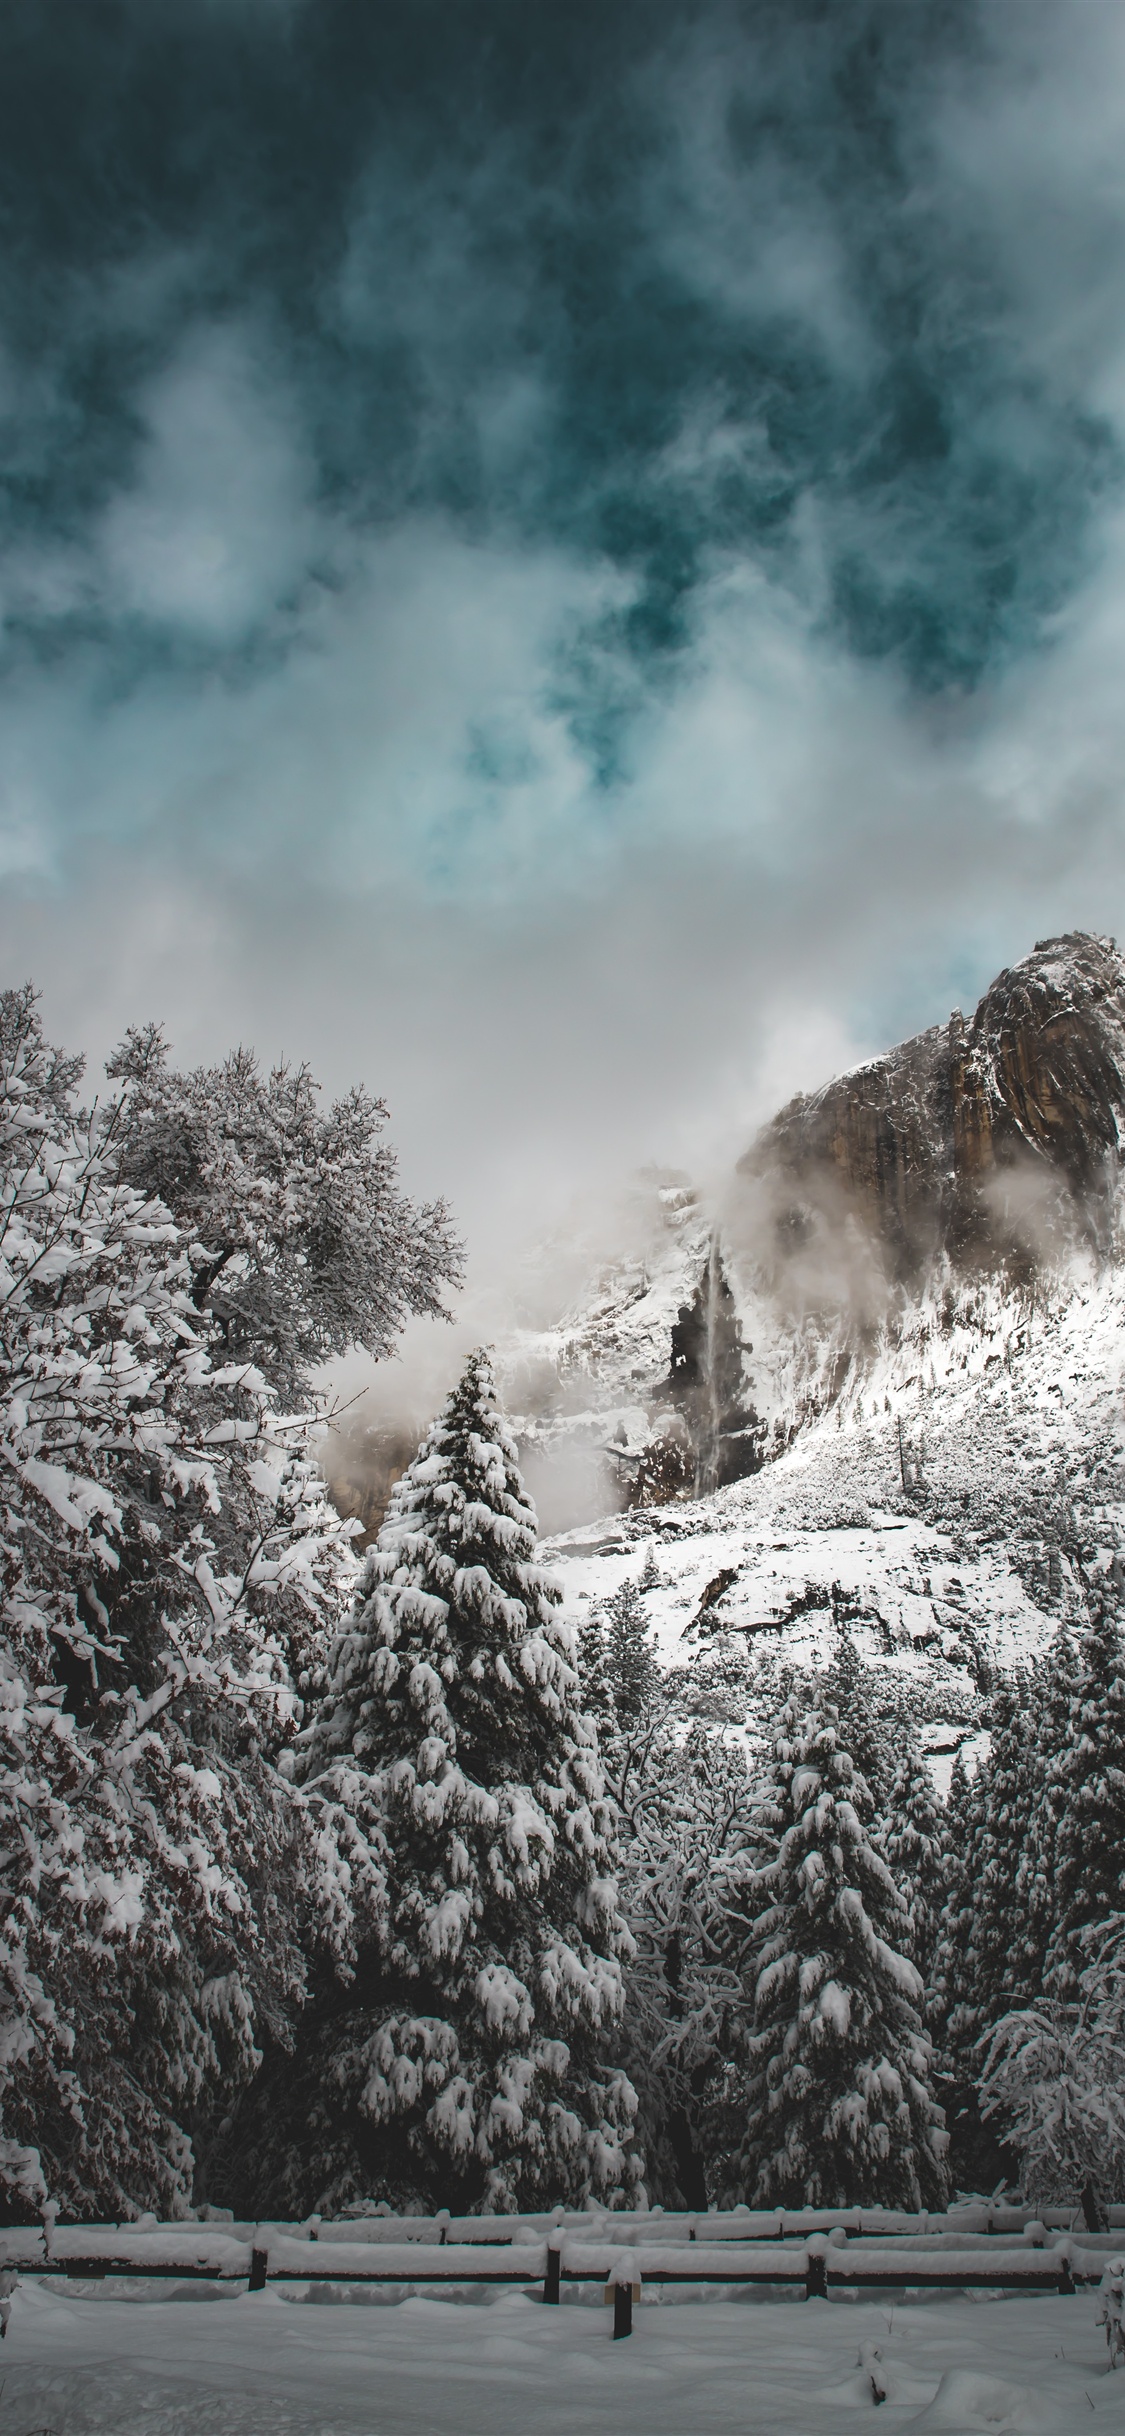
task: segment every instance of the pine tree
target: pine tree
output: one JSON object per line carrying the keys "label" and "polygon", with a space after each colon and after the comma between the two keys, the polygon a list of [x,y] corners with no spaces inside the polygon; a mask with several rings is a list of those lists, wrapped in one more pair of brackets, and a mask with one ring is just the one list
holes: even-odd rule
{"label": "pine tree", "polygon": [[1023,1871],[1040,1798],[1038,1737],[1039,1713],[1028,1685],[1020,1678],[998,1687],[989,1709],[990,1751],[980,1773],[981,1810],[972,1853],[968,1856],[968,1939],[962,1956],[961,1993],[976,2022],[975,2035],[1040,1984],[1044,1938],[1039,1917],[1024,1896]]}
{"label": "pine tree", "polygon": [[853,1763],[868,1787],[877,1815],[884,1813],[897,1767],[902,1735],[902,1719],[889,1710],[875,1671],[864,1663],[848,1630],[840,1628],[837,1634],[836,1655],[816,1687],[817,1704],[833,1710],[841,1739],[853,1757]]}
{"label": "pine tree", "polygon": [[938,2071],[950,2133],[954,2172],[958,2172],[957,2127],[965,2090],[961,2087],[965,2046],[971,2054],[978,2027],[975,2009],[962,2037],[962,2010],[966,1997],[966,1958],[972,1938],[974,1876],[983,1831],[984,1813],[983,1773],[979,1770],[970,1779],[959,1747],[954,1759],[946,1815],[946,1854],[947,1886],[932,1959],[928,2012],[938,2042]]}
{"label": "pine tree", "polygon": [[947,1815],[949,1888],[934,1953],[930,2012],[939,2054],[938,2078],[950,2132],[952,2169],[960,2187],[992,2189],[1012,2171],[1013,2160],[1002,2147],[996,2127],[981,2118],[979,2075],[990,2035],[1000,2016],[1035,1993],[1041,1982],[1044,1937],[1042,1904],[1031,1900],[1027,1885],[1028,1857],[1038,1825],[1041,1796],[1038,1705],[1028,1682],[1018,1679],[997,1685],[989,1710],[991,1752],[970,1783],[958,1758]]}
{"label": "pine tree", "polygon": [[1056,1814],[1052,1879],[1052,1928],[1044,1960],[1044,1983],[1056,1999],[1072,2000],[1089,1957],[1089,1940],[1113,1917],[1125,1913],[1125,1658],[1120,1631],[1113,1614],[1103,1608],[1079,1642],[1069,1707],[1067,1739],[1054,1775]]}
{"label": "pine tree", "polygon": [[536,1528],[486,1353],[477,1352],[394,1495],[304,1752],[306,1794],[352,1868],[360,1858],[368,1888],[355,1913],[350,1987],[328,1986],[307,2028],[287,2116],[279,2117],[270,2082],[244,2135],[275,2204],[335,2206],[356,2196],[496,2211],[627,2195],[641,2168],[629,2145],[634,2093],[603,2052],[622,2010],[621,1961],[631,1942],[618,1908],[613,1820],[551,1579],[534,1564]]}
{"label": "pine tree", "polygon": [[955,2188],[990,2191],[1009,2179],[1016,2160],[1004,2151],[995,2126],[981,2118],[979,2075],[987,2032],[985,2014],[979,2005],[969,1957],[973,1947],[975,1897],[982,1860],[986,1817],[985,1770],[979,1769],[969,1778],[959,1749],[954,1761],[946,1817],[947,1890],[933,1956],[928,2014],[935,2041],[935,2086],[943,2107],[949,2134],[949,2167]]}
{"label": "pine tree", "polygon": [[831,1713],[800,1718],[791,1704],[783,1711],[776,1743],[773,1795],[763,1808],[763,1827],[778,1837],[776,1858],[750,1879],[753,2022],[746,2042],[750,2073],[750,2117],[740,2165],[751,2204],[941,2206],[946,2192],[945,2132],[929,2086],[930,2044],[920,2019],[921,1981],[897,1947],[907,1923],[902,1899],[864,1827],[872,1809],[870,1793],[839,1741]]}
{"label": "pine tree", "polygon": [[[1011,1840],[1020,1846],[1013,1911],[1018,1965],[1010,1974],[1007,2005],[1019,2005],[1038,1996],[1043,1986],[1047,1957],[1056,1929],[1058,1906],[1056,1883],[1057,1845],[1061,1821],[1068,1805],[1067,1779],[1082,1658],[1072,1629],[1059,1629],[1034,1679],[1019,1678],[1014,1720],[1008,1734],[1023,1748],[1019,1764],[1019,1795],[1014,1807]],[[995,1735],[991,1769],[998,1765]],[[992,2018],[1007,2008],[1002,2002]]]}
{"label": "pine tree", "polygon": [[905,1901],[908,1924],[903,1937],[903,1950],[916,1967],[927,1990],[931,1983],[935,1952],[948,1889],[947,1839],[939,1801],[916,1739],[910,1735],[890,1787],[883,1829],[883,1847],[891,1874]]}
{"label": "pine tree", "polygon": [[190,1259],[166,1208],[118,1180],[115,1135],[121,1102],[83,1113],[74,1100],[81,1069],[46,1044],[31,989],[0,995],[0,1680],[0,1827],[7,1856],[0,1940],[0,2175],[18,2212],[47,2193],[68,2213],[127,2216],[148,2205],[175,2213],[191,2197],[194,2131],[255,2067],[257,2033],[282,2030],[303,1991],[299,1912],[320,1865],[305,1817],[273,1766],[301,1708],[289,1657],[314,1658],[319,1627],[355,1568],[300,1431],[287,1428],[258,1372],[217,1368],[190,1290]]}
{"label": "pine tree", "polygon": [[579,1669],[584,1701],[595,1720],[603,1751],[641,1731],[658,1701],[663,1677],[651,1644],[651,1627],[640,1582],[626,1579],[579,1631]]}

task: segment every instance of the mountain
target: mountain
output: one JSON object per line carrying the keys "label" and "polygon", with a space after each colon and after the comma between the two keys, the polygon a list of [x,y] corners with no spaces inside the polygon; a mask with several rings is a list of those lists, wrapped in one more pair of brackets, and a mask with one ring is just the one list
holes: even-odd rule
{"label": "mountain", "polygon": [[739,1163],[744,1186],[763,1194],[773,1222],[775,1272],[806,1261],[817,1240],[858,1223],[886,1277],[914,1281],[943,1259],[962,1269],[1006,1263],[1029,1273],[1060,1236],[1107,1248],[1113,1224],[1125,1112],[1125,968],[1112,940],[1076,934],[1038,943],[1032,955],[997,977],[967,1026],[960,1013],[877,1060],[787,1105]]}
{"label": "mountain", "polygon": [[507,1385],[539,1495],[576,1484],[609,1519],[563,1531],[550,1544],[578,1618],[648,1559],[650,1607],[664,1657],[722,1709],[724,1673],[829,1662],[842,1628],[907,1690],[937,1749],[971,1733],[995,1667],[1033,1662],[1062,1619],[1083,1612],[1092,1587],[1115,1598],[1125,1566],[1125,1270],[1117,1231],[1125,1121],[1125,966],[1112,941],[1078,934],[1046,941],[992,984],[967,1024],[960,1014],[780,1111],[742,1157],[720,1213],[707,1214],[688,1183],[654,1179],[644,1248],[610,1265],[586,1300],[550,1331],[528,1332],[506,1351]]}

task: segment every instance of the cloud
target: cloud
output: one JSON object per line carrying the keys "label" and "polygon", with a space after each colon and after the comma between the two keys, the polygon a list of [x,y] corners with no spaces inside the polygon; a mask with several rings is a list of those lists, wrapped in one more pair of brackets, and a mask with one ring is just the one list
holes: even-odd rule
{"label": "cloud", "polygon": [[[1125,387],[1119,14],[1112,10],[632,5],[536,13],[500,4],[180,11],[126,15],[129,74],[109,74],[74,15],[75,76],[59,75],[57,31],[0,99],[0,174],[23,178],[27,204],[0,282],[0,421],[15,473],[5,514],[0,940],[9,971],[41,973],[55,1031],[103,1055],[131,1019],[163,1016],[183,1056],[215,1056],[237,1037],[387,1092],[411,1184],[452,1194],[469,1229],[482,1326],[498,1311],[520,1246],[649,1158],[689,1167],[715,1186],[777,1100],[975,994],[1040,932],[1125,924],[1122,841]],[[34,85],[40,152],[22,149]]]}
{"label": "cloud", "polygon": [[256,362],[243,334],[233,328],[197,329],[135,400],[144,435],[132,482],[110,499],[92,535],[94,558],[101,563],[107,612],[146,619],[228,647],[279,615],[315,559],[319,535],[308,487],[308,461],[278,408],[277,385]]}

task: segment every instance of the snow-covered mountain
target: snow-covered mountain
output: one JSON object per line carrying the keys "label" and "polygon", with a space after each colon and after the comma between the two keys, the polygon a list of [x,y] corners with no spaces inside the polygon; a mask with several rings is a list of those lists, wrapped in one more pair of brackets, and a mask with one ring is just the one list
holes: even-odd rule
{"label": "snow-covered mountain", "polygon": [[707,1212],[687,1182],[653,1178],[643,1239],[603,1273],[586,1299],[552,1329],[526,1332],[506,1350],[506,1379],[533,1481],[568,1484],[609,1518],[552,1540],[576,1617],[652,1554],[660,1576],[648,1599],[665,1659],[721,1697],[722,1653],[750,1653],[758,1670],[828,1660],[844,1623],[865,1655],[912,1685],[935,1749],[970,1732],[994,1667],[1033,1661],[1064,1616],[1081,1611],[1096,1576],[1115,1589],[1125,1566],[1125,1270],[1117,1231],[1125,1118],[1125,967],[1112,942],[1079,936],[1048,942],[993,984],[968,1025],[960,1016],[783,1110],[744,1157],[721,1209]]}

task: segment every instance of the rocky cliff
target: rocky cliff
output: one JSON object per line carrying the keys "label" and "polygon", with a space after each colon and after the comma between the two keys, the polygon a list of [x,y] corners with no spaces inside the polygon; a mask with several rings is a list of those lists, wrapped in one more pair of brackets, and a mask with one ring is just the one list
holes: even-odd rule
{"label": "rocky cliff", "polygon": [[[1046,941],[994,981],[968,1022],[960,1014],[785,1107],[744,1155],[718,1219],[684,1188],[662,1194],[663,1227],[535,1348],[556,1383],[527,1418],[527,1444],[550,1467],[581,1444],[602,1468],[586,1472],[586,1505],[652,1507],[711,1492],[774,1461],[825,1414],[844,1425],[871,1413],[872,1397],[896,1417],[904,1479],[916,1461],[912,1443],[918,1402],[972,1361],[983,1334],[1018,1341],[1021,1309],[1075,1264],[1114,1265],[1125,1127],[1125,965],[1112,940],[1078,934]],[[1012,1327],[996,1315],[1012,1299]],[[512,1368],[513,1401],[527,1415]]]}
{"label": "rocky cliff", "polygon": [[1125,1122],[1125,967],[1111,940],[1074,936],[1045,942],[991,985],[968,1023],[959,1016],[782,1110],[744,1157],[720,1223],[686,1190],[673,1198],[641,1264],[624,1262],[550,1340],[559,1388],[528,1430],[543,1460],[580,1437],[617,1467],[626,1510],[612,1515],[609,1477],[600,1521],[563,1532],[551,1548],[576,1623],[630,1579],[640,1587],[684,1714],[727,1719],[733,1732],[770,1711],[792,1677],[830,1669],[846,1636],[881,1677],[889,1712],[903,1702],[919,1723],[939,1781],[982,1726],[995,1668],[1033,1667],[1060,1623],[1077,1622],[1096,1604],[1125,1604],[1125,1259],[1117,1228]]}
{"label": "rocky cliff", "polygon": [[884,1057],[788,1104],[758,1138],[738,1167],[746,1204],[742,1226],[759,1228],[758,1255],[780,1283],[793,1270],[853,1284],[840,1270],[839,1237],[850,1233],[856,1253],[890,1281],[916,1280],[943,1257],[962,1268],[998,1262],[1029,1271],[1060,1238],[1108,1247],[1125,1133],[1125,964],[1110,939],[1073,934],[1039,943],[1031,955],[997,977],[967,1024],[960,1012]]}

